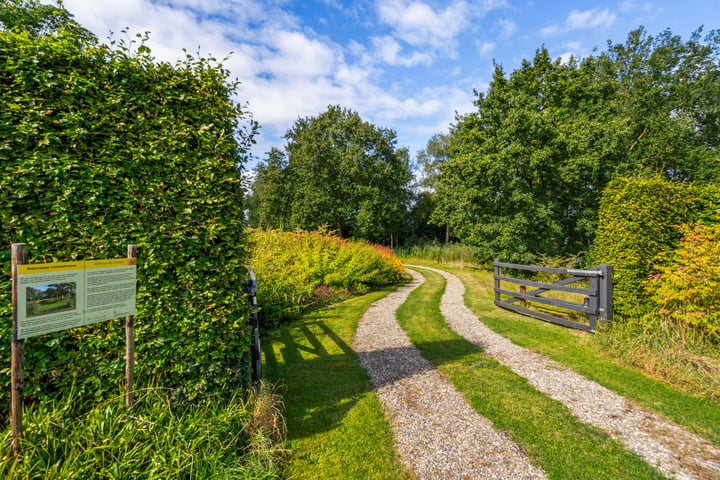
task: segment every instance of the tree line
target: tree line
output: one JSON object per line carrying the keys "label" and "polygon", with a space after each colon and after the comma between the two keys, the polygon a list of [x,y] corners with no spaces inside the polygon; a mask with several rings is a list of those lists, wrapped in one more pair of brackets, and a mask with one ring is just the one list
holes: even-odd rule
{"label": "tree line", "polygon": [[363,122],[356,113],[334,105],[316,117],[299,119],[286,135],[285,150],[274,149],[257,167],[248,205],[251,225],[285,229],[331,226],[342,235],[382,242],[453,238],[474,246],[480,258],[532,259],[536,254],[559,255],[576,254],[590,250],[596,229],[601,192],[613,177],[658,175],[675,182],[716,182],[720,174],[720,30],[705,34],[699,28],[687,41],[667,30],[654,37],[640,27],[630,33],[624,43],[608,43],[607,49],[582,59],[554,60],[544,46],[509,75],[497,63],[487,92],[475,91],[475,111],[457,117],[448,134],[436,134],[416,157],[420,180],[413,179],[413,165],[406,150],[397,148],[394,132]]}
{"label": "tree line", "polygon": [[49,299],[65,300],[75,293],[76,283],[62,283],[51,285],[44,289],[31,287],[27,287],[26,292],[26,297],[28,301],[35,301]]}

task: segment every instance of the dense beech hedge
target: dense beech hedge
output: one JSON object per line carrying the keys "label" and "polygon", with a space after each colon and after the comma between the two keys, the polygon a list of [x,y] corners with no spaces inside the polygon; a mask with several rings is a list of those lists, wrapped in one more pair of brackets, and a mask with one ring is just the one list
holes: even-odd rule
{"label": "dense beech hedge", "polygon": [[[136,328],[136,375],[139,384],[153,383],[174,388],[179,397],[193,398],[204,392],[220,392],[247,379],[248,365],[242,360],[249,346],[246,303],[239,284],[246,278],[241,170],[257,127],[247,112],[232,99],[237,84],[228,78],[228,71],[214,60],[190,56],[175,64],[155,62],[141,37],[135,42],[100,45],[62,30],[38,36],[19,29],[0,31],[0,317],[6,320],[0,331],[0,373],[10,379],[10,243],[25,242],[30,263],[124,257],[128,243],[138,245],[138,286]],[[99,398],[116,392],[124,377],[124,319],[118,319],[91,326],[28,339],[25,343],[26,395],[37,399],[56,396],[71,389]],[[5,408],[11,391],[0,388],[0,405]]]}

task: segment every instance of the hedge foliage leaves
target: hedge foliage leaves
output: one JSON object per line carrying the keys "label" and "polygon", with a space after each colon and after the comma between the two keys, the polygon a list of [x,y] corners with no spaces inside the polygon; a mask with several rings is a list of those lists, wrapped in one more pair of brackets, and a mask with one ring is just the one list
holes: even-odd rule
{"label": "hedge foliage leaves", "polygon": [[609,263],[614,266],[614,305],[616,313],[623,315],[643,314],[653,308],[654,304],[647,290],[651,277],[674,265],[676,251],[684,234],[684,225],[696,222],[717,223],[720,219],[720,187],[716,184],[699,184],[671,182],[658,177],[643,178],[616,177],[603,191],[599,213],[599,226],[591,254],[592,264]]}
{"label": "hedge foliage leaves", "polygon": [[[238,384],[248,372],[243,359],[249,344],[246,302],[239,285],[246,278],[241,169],[258,125],[232,98],[237,85],[219,62],[190,55],[175,64],[155,62],[142,38],[105,45],[83,42],[64,31],[38,36],[17,29],[0,31],[0,246],[0,317],[9,320],[0,332],[0,373],[9,379],[11,298],[10,271],[10,243],[26,243],[29,263],[125,257],[127,244],[138,245],[138,282],[136,328],[136,377],[140,383],[154,382],[174,388],[184,399]],[[25,394],[32,398],[53,397],[75,385],[76,392],[101,398],[124,380],[124,320],[118,319],[100,324],[28,339],[25,343]],[[5,405],[10,393],[0,390],[0,405]]]}

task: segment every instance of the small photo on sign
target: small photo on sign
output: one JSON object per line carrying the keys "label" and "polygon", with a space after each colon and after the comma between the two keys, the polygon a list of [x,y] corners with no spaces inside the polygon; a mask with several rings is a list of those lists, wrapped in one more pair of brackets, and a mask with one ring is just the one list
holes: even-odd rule
{"label": "small photo on sign", "polygon": [[77,294],[77,286],[75,282],[30,286],[26,287],[26,316],[28,318],[74,310],[76,308]]}

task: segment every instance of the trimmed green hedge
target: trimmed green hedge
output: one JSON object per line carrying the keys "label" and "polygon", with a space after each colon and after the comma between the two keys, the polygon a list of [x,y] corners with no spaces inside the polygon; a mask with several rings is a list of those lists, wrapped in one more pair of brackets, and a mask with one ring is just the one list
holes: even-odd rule
{"label": "trimmed green hedge", "polygon": [[[84,44],[65,32],[35,38],[24,31],[0,31],[0,318],[7,319],[0,333],[0,373],[10,381],[10,242],[26,242],[30,263],[124,257],[127,243],[138,245],[138,285],[136,327],[136,377],[140,384],[154,383],[175,388],[179,397],[188,398],[234,386],[248,378],[249,367],[243,360],[249,345],[246,301],[239,285],[246,278],[241,169],[257,126],[232,99],[237,83],[228,80],[228,71],[214,61],[189,56],[176,64],[155,63],[144,44],[107,46]],[[124,320],[118,319],[95,325],[28,339],[25,343],[25,394],[32,399],[58,396],[74,386],[76,393],[100,398],[117,392],[117,384],[124,380]],[[6,407],[10,389],[1,389],[0,406]]]}
{"label": "trimmed green hedge", "polygon": [[614,266],[614,304],[616,313],[623,315],[646,313],[653,305],[645,288],[650,276],[659,273],[661,267],[670,265],[682,234],[680,226],[697,221],[716,222],[720,197],[720,186],[669,182],[658,177],[644,179],[638,178],[619,177],[610,182],[602,195],[599,213],[599,225],[591,254],[592,264],[608,263]]}

